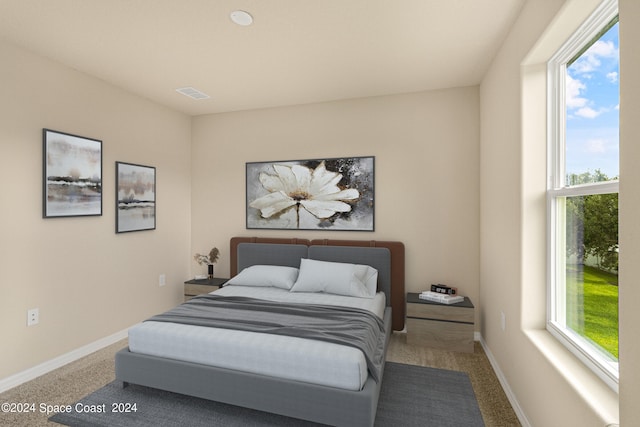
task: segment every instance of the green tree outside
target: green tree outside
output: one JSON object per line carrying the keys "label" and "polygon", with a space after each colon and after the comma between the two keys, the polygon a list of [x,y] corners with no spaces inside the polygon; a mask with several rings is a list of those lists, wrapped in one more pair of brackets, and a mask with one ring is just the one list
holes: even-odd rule
{"label": "green tree outside", "polygon": [[[576,262],[570,266],[568,261],[566,287],[568,304],[567,309],[567,326],[597,345],[617,360],[618,356],[618,193],[566,197],[566,242],[567,260],[574,258]],[[612,180],[598,170],[594,173],[588,172],[579,175],[573,174],[567,177],[567,184],[578,185]],[[596,260],[596,266],[586,266],[585,261],[589,258]]]}
{"label": "green tree outside", "polygon": [[[567,236],[567,256],[575,255],[578,264],[583,264],[587,255],[595,257],[598,262],[598,267],[608,271],[617,271],[618,267],[618,193],[570,197],[566,198]],[[568,177],[567,182],[571,185],[575,185],[612,180],[597,169],[595,173],[587,172],[579,175],[573,174]]]}

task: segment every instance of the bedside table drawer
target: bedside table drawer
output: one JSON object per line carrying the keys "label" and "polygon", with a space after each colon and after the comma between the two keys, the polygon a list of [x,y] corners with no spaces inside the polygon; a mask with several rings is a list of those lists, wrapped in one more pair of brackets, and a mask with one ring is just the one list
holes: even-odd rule
{"label": "bedside table drawer", "polygon": [[407,318],[407,344],[416,345],[453,351],[474,353],[474,344],[473,340],[474,332],[474,325],[466,323],[457,323],[442,321]]}
{"label": "bedside table drawer", "polygon": [[223,286],[228,279],[224,278],[213,278],[211,279],[194,279],[184,282],[184,301],[188,300],[195,296],[212,292],[218,289]]}
{"label": "bedside table drawer", "polygon": [[474,323],[474,310],[468,308],[443,305],[427,304],[416,304],[408,303],[406,309],[406,316],[409,318],[419,318],[426,319],[443,320],[457,322],[463,322]]}
{"label": "bedside table drawer", "polygon": [[190,284],[184,284],[184,294],[190,296],[194,296],[202,294],[209,293],[220,288],[217,286],[210,285]]}

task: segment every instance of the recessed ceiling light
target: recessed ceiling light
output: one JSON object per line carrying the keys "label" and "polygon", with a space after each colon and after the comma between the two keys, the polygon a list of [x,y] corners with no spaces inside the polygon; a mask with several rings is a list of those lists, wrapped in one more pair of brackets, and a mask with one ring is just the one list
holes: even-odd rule
{"label": "recessed ceiling light", "polygon": [[253,18],[249,13],[245,11],[238,10],[233,12],[230,15],[231,20],[235,23],[242,26],[248,26],[252,24],[253,22]]}
{"label": "recessed ceiling light", "polygon": [[192,87],[184,87],[182,88],[176,89],[176,91],[184,95],[197,100],[206,99],[210,98],[210,96]]}

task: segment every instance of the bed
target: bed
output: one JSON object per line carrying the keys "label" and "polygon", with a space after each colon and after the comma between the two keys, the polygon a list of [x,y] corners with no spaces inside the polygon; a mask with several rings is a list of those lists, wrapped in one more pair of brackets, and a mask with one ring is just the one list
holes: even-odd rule
{"label": "bed", "polygon": [[[377,273],[378,294],[369,300],[320,293],[320,304],[363,304],[382,318],[383,332],[382,365],[376,380],[368,358],[355,348],[334,343],[319,343],[299,337],[285,337],[252,331],[229,331],[218,328],[196,327],[168,322],[173,338],[166,338],[166,327],[155,321],[144,322],[145,335],[139,334],[138,325],[130,330],[129,347],[116,353],[116,378],[125,386],[132,383],[331,425],[370,426],[374,423],[388,341],[392,330],[402,330],[404,326],[404,246],[399,242],[343,240],[318,240],[235,237],[230,241],[231,277],[264,266],[301,268],[301,263],[317,265],[328,262],[348,263],[373,267]],[[265,286],[253,287],[231,285],[203,298],[209,300],[242,296],[277,301],[281,298],[296,303],[306,303],[308,294]],[[139,337],[165,344],[160,350],[145,350],[144,339]]]}

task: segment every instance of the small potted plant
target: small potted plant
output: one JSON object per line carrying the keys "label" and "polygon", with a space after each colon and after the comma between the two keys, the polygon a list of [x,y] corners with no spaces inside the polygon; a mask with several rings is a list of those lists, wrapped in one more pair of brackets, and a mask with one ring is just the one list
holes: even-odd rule
{"label": "small potted plant", "polygon": [[215,247],[211,249],[208,255],[197,253],[195,254],[194,259],[200,265],[208,265],[208,279],[212,279],[214,275],[214,270],[213,266],[217,261],[219,257],[219,250]]}

